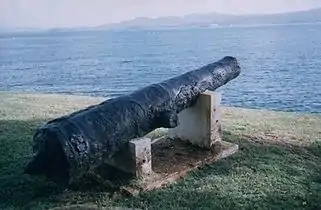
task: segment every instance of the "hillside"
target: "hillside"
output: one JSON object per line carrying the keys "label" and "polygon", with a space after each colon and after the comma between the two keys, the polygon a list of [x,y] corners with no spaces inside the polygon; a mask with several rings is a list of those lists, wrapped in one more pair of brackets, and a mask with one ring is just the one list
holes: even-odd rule
{"label": "hillside", "polygon": [[0,34],[7,34],[23,32],[23,33],[44,32],[54,33],[58,32],[79,31],[106,30],[141,29],[175,29],[184,28],[217,27],[248,25],[259,25],[282,24],[305,23],[321,23],[321,8],[311,9],[313,10],[286,13],[263,15],[235,15],[214,13],[202,14],[192,14],[181,17],[172,16],[155,18],[141,17],[112,24],[105,24],[94,27],[87,26],[72,28],[50,28],[46,29],[28,28],[10,28],[0,27]]}
{"label": "hillside", "polygon": [[151,18],[143,17],[121,22],[116,24],[106,25],[99,26],[99,28],[112,29],[123,29],[158,28],[170,28],[193,27],[205,27],[233,25],[248,25],[271,24],[276,24],[299,23],[310,23],[321,22],[321,8],[316,9],[312,9],[312,10],[278,14],[260,15],[233,15],[213,13],[205,14],[194,14],[188,15],[181,17],[169,17]]}

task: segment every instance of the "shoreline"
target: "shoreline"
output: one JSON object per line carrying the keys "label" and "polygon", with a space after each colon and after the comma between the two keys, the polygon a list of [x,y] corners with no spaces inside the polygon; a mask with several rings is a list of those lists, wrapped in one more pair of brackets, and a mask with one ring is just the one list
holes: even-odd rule
{"label": "shoreline", "polygon": [[[94,101],[101,102],[101,101],[110,99],[113,97],[93,96],[79,94],[65,93],[44,92],[32,91],[6,91],[0,90],[0,99],[1,101],[1,97],[5,96],[6,97],[10,97],[10,95],[28,97],[26,96],[33,97],[53,97],[57,98],[61,97],[63,98],[78,99],[85,99],[90,101]],[[252,108],[246,107],[236,106],[224,105],[226,104],[221,104],[222,107],[226,108],[244,110],[251,110],[261,112],[283,113],[286,113],[298,115],[317,115],[321,116],[321,109],[320,112],[315,112],[293,111],[288,111],[280,109],[272,108],[266,108],[256,107]],[[216,91],[219,92],[221,91]]]}

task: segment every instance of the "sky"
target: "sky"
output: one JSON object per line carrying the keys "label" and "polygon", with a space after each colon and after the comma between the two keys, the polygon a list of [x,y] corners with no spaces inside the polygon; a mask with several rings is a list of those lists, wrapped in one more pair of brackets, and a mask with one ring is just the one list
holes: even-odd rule
{"label": "sky", "polygon": [[307,10],[312,8],[321,7],[321,0],[0,0],[0,28],[47,28],[68,27],[93,26],[123,21],[137,17],[180,16],[193,13],[205,13],[214,12],[230,14],[256,14],[279,13],[302,10]]}

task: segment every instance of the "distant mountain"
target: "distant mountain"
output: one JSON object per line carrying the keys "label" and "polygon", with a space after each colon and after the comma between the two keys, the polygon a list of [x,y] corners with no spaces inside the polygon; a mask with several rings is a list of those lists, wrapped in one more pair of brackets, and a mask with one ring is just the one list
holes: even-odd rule
{"label": "distant mountain", "polygon": [[156,28],[171,28],[194,27],[211,27],[231,25],[247,25],[270,24],[276,24],[299,23],[306,23],[321,22],[321,8],[317,8],[319,9],[315,9],[304,11],[277,14],[259,15],[233,15],[213,13],[205,14],[194,14],[188,15],[181,17],[171,17],[149,18],[143,17],[121,22],[120,23],[105,25],[98,26],[98,28],[111,29],[133,29]]}
{"label": "distant mountain", "polygon": [[47,32],[52,33],[74,31],[102,30],[108,29],[112,30],[123,29],[160,29],[175,28],[206,27],[210,27],[247,25],[277,24],[302,23],[310,23],[321,22],[321,8],[304,11],[286,13],[262,15],[234,15],[214,13],[202,14],[192,14],[181,17],[170,16],[168,17],[152,18],[142,17],[113,24],[107,24],[93,27],[61,28],[49,28],[45,29],[31,28],[18,28],[0,27],[0,34],[26,32]]}

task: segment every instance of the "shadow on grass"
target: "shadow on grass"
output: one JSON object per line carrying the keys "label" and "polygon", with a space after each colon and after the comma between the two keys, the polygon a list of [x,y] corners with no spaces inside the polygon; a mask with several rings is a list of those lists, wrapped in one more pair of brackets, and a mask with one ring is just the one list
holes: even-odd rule
{"label": "shadow on grass", "polygon": [[240,150],[237,154],[193,172],[177,183],[166,188],[144,193],[134,198],[122,198],[115,200],[109,198],[110,193],[90,182],[79,187],[67,190],[62,189],[39,178],[31,177],[22,173],[31,156],[32,137],[41,120],[32,121],[0,121],[0,209],[42,209],[58,205],[85,203],[96,203],[106,206],[115,204],[141,208],[158,209],[233,209],[237,208],[246,209],[321,209],[321,143],[316,143],[307,148],[287,147],[265,142],[254,142],[248,139],[239,137],[227,132],[224,134],[225,140],[239,144]]}
{"label": "shadow on grass", "polygon": [[46,181],[45,179],[37,177],[32,177],[23,173],[24,170],[27,164],[31,159],[32,155],[32,138],[36,128],[43,122],[41,120],[27,121],[20,121],[11,120],[7,121],[0,121],[0,205],[0,209],[38,209],[50,207],[50,206],[65,203],[77,203],[83,200],[90,201],[102,197],[97,195],[107,190],[100,187],[95,183],[89,181],[78,186],[73,186],[73,189],[68,190],[61,188],[54,184]]}

